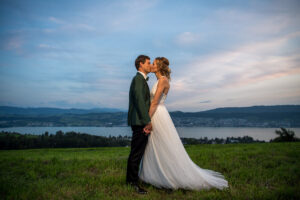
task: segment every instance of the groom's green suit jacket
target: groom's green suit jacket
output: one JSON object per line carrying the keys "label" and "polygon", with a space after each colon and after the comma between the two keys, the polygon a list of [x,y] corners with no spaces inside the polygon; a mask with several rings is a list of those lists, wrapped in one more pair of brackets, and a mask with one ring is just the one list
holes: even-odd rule
{"label": "groom's green suit jacket", "polygon": [[149,116],[150,100],[150,93],[148,85],[145,79],[141,73],[137,72],[136,76],[133,78],[131,84],[129,94],[129,101],[128,120],[128,124],[129,126],[138,125],[144,125],[148,124],[151,120]]}

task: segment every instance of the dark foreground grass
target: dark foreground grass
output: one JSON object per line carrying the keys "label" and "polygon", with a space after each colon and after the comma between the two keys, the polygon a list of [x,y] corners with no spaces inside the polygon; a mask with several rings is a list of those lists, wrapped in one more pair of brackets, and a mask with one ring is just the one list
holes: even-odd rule
{"label": "dark foreground grass", "polygon": [[300,143],[258,143],[256,144],[218,144],[192,145],[186,146],[186,150],[194,162],[203,168],[211,169],[222,173],[229,182],[230,187],[223,191],[215,189],[196,191],[179,190],[171,192],[164,190],[157,189],[149,185],[143,185],[148,191],[149,195],[138,195],[129,187],[125,185],[126,163],[130,148],[126,147],[90,148],[76,148],[13,150],[0,150],[0,189],[1,199],[84,199],[180,199],[300,199]]}

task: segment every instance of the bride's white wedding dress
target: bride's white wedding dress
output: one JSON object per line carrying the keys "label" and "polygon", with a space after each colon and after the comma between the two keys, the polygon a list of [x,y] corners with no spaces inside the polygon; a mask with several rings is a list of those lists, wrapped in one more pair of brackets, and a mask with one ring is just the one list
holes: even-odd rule
{"label": "bride's white wedding dress", "polygon": [[[160,102],[155,112],[152,117],[152,132],[148,137],[148,141],[142,161],[139,173],[139,178],[143,181],[159,188],[179,189],[178,188],[197,190],[213,188],[223,189],[223,188],[228,187],[228,182],[225,180],[223,175],[218,172],[206,169],[203,169],[198,166],[191,160],[184,147],[168,112],[164,104],[167,95],[163,93],[160,99]],[[157,80],[152,89],[150,95],[151,101],[154,97],[158,82]]]}

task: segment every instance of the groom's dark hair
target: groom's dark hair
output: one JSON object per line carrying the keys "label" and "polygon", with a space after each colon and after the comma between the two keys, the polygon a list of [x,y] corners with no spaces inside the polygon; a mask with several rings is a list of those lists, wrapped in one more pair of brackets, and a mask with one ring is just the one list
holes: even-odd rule
{"label": "groom's dark hair", "polygon": [[145,55],[140,55],[136,58],[135,62],[135,66],[137,70],[138,70],[140,66],[140,62],[142,62],[144,64],[147,59],[151,60],[149,59],[151,58]]}

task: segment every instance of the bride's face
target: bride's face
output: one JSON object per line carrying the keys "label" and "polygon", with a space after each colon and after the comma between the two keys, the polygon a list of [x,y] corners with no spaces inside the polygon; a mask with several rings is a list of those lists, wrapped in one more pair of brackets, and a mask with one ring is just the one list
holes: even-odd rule
{"label": "bride's face", "polygon": [[158,67],[156,63],[156,61],[155,59],[152,65],[151,71],[152,73],[156,73],[158,71]]}

